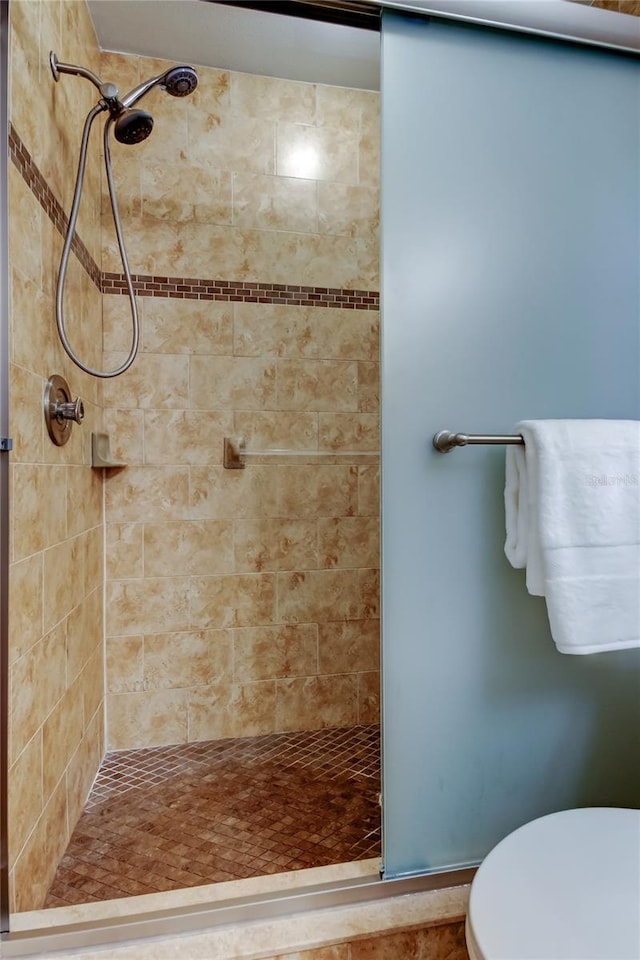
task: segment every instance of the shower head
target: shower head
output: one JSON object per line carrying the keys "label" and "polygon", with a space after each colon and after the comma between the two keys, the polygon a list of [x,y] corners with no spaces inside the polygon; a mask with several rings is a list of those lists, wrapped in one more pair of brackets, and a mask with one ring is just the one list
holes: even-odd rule
{"label": "shower head", "polygon": [[115,139],[121,143],[128,144],[136,144],[145,140],[151,134],[153,127],[153,117],[145,111],[137,109],[125,109],[116,118],[114,124],[114,133]]}
{"label": "shower head", "polygon": [[193,67],[187,66],[178,66],[170,69],[164,76],[164,79],[160,81],[160,86],[164,89],[171,95],[177,97],[183,97],[191,94],[196,88],[198,81],[197,73]]}
{"label": "shower head", "polygon": [[134,88],[125,96],[121,98],[122,105],[126,110],[135,104],[155,86],[159,86],[173,96],[182,97],[189,95],[195,90],[198,82],[197,72],[193,67],[186,65],[181,65],[170,68],[163,73],[140,84]]}

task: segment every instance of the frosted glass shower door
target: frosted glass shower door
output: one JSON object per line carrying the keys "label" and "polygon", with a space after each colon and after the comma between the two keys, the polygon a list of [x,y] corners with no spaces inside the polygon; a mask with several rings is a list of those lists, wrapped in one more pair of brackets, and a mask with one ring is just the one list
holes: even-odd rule
{"label": "frosted glass shower door", "polygon": [[527,595],[523,572],[510,568],[504,555],[504,448],[473,446],[438,455],[431,447],[431,436],[441,429],[472,433],[512,433],[515,422],[527,418],[639,418],[639,363],[640,62],[607,51],[390,12],[383,20],[382,108],[383,370],[383,564],[384,868],[387,877],[478,862],[499,839],[528,820],[559,809],[587,805],[639,804],[640,650],[579,657],[558,654],[549,633],[544,599]]}

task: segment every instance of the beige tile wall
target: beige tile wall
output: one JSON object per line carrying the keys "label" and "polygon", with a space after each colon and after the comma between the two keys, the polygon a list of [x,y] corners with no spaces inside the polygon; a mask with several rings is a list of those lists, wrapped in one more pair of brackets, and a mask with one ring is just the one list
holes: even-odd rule
{"label": "beige tile wall", "polygon": [[[378,314],[374,311],[141,297],[142,353],[131,372],[104,385],[105,413],[115,455],[130,465],[106,478],[109,747],[116,748],[374,722],[378,719],[378,503],[376,458],[253,464],[240,472],[222,468],[223,436],[242,433],[251,447],[378,450]],[[143,101],[156,120],[152,136],[140,146],[113,148],[132,270],[143,274],[366,289],[378,289],[378,94],[199,68],[199,86],[194,96],[178,101],[157,89]],[[125,89],[169,66],[163,62],[104,54],[101,74]],[[105,348],[109,363],[119,360],[126,345],[128,318],[125,297],[104,296]],[[103,269],[120,270],[107,212],[103,221]]]}
{"label": "beige tile wall", "polygon": [[431,926],[424,928],[374,936],[300,952],[283,954],[268,958],[268,960],[468,960],[469,956],[465,944],[464,923],[458,922]]}
{"label": "beige tile wall", "polygon": [[[103,566],[102,477],[90,468],[89,434],[101,424],[101,397],[97,382],[80,374],[62,352],[55,329],[54,296],[62,239],[14,165],[9,165],[9,222],[11,353],[10,381],[12,453],[10,611],[10,857],[13,910],[41,907],[58,862],[80,812],[103,753]],[[59,0],[10,0],[11,122],[59,201],[69,210],[83,120],[96,97],[87,81],[66,77],[54,84],[47,61],[51,49],[62,59],[98,69],[97,48],[84,3]],[[101,354],[101,294],[72,255],[65,300],[71,338],[91,363]],[[64,448],[52,445],[41,414],[44,383],[54,373],[63,375],[85,402],[86,420]],[[101,255],[98,151],[93,145],[78,233],[96,258]]]}
{"label": "beige tile wall", "polygon": [[[367,722],[378,717],[378,468],[373,460],[267,464],[232,473],[221,468],[222,436],[242,432],[251,445],[377,450],[378,325],[376,312],[150,299],[141,301],[142,353],[132,373],[106,385],[104,417],[102,384],[81,374],[61,351],[54,325],[54,296],[62,239],[16,168],[10,167],[12,522],[11,555],[11,855],[14,910],[39,907],[103,754],[103,661],[102,476],[90,469],[89,432],[108,426],[115,453],[131,466],[107,477],[108,680],[112,748]],[[157,90],[148,100],[157,122],[153,138],[137,148],[114,148],[114,164],[133,271],[377,289],[377,95],[203,70],[199,90],[189,101],[175,101]],[[48,66],[49,50],[117,81],[124,91],[166,64],[98,53],[84,0],[11,0],[11,122],[63,209],[70,209],[82,122],[96,98],[90,84],[67,75],[54,85]],[[129,314],[126,298],[102,296],[72,255],[65,298],[69,337],[90,364],[100,365],[103,342],[107,365],[128,349]],[[85,403],[87,418],[64,449],[52,446],[41,413],[43,385],[52,372],[62,374]],[[119,270],[104,207],[100,222],[98,137],[93,138],[78,231],[96,261],[108,270]],[[296,165],[297,148],[314,148],[319,158],[311,180]]]}
{"label": "beige tile wall", "polygon": [[626,14],[629,15],[640,16],[640,0],[593,0],[592,6]]}

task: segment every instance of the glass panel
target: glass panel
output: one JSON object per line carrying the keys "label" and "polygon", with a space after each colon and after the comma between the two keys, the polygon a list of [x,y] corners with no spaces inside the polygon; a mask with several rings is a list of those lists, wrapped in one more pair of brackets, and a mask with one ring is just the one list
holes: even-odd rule
{"label": "glass panel", "polygon": [[476,446],[441,455],[432,450],[431,438],[438,429],[480,433],[511,433],[517,420],[528,418],[637,418],[639,414],[638,207],[640,64],[602,51],[448,23],[386,13],[383,28],[383,480],[384,780],[385,876],[393,876],[477,861],[501,838],[526,821],[554,810],[583,805],[633,805],[638,796],[639,662],[637,651],[578,657],[558,654],[549,633],[544,599],[527,595],[523,572],[511,569],[504,555],[504,448]]}

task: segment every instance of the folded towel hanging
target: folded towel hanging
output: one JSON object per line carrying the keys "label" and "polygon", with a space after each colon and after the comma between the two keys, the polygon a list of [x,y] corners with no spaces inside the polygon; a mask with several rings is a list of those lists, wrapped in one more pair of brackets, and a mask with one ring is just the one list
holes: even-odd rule
{"label": "folded towel hanging", "polygon": [[640,646],[640,421],[588,420],[536,420],[519,422],[514,430],[524,438],[524,445],[507,448],[505,496],[506,522],[505,554],[515,568],[525,568],[528,593],[545,597],[552,636],[560,653],[587,654]]}

